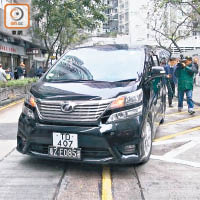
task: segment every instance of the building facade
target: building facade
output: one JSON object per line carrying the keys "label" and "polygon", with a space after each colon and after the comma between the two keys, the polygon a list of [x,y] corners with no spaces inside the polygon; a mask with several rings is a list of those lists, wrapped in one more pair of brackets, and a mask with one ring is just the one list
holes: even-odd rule
{"label": "building facade", "polygon": [[118,31],[118,0],[104,0],[104,4],[106,4],[108,8],[107,8],[106,12],[107,20],[103,25],[103,32],[106,33],[117,33]]}
{"label": "building facade", "polygon": [[[44,64],[46,60],[45,56],[44,56],[46,52],[45,48],[40,43],[40,42],[35,40],[31,31],[31,28],[27,29],[20,30],[20,29],[15,30],[13,29],[8,29],[4,27],[4,6],[9,3],[10,4],[14,4],[25,3],[30,5],[30,0],[0,0],[0,62],[3,66],[4,69],[10,68],[13,72],[15,67],[19,65],[22,61],[25,65],[28,72],[33,64],[36,68],[40,66],[44,66]],[[33,23],[31,19],[31,24]]]}
{"label": "building facade", "polygon": [[129,0],[118,0],[119,2],[118,11],[119,9],[119,32],[120,34],[129,35],[129,41],[130,45],[141,44],[146,44],[150,42],[152,40],[150,32],[151,32],[150,27],[148,20],[148,12],[150,5],[151,7],[150,1],[152,0],[142,0],[135,2],[137,1]]}
{"label": "building facade", "polygon": [[111,34],[116,35],[118,32],[118,0],[102,0],[102,3],[108,8],[105,11],[106,21],[103,23],[102,23],[100,27],[99,27],[95,30],[92,33],[93,36],[105,36]]}
{"label": "building facade", "polygon": [[129,7],[130,5],[129,0],[119,0],[118,10],[119,20],[119,26],[118,30],[120,34],[124,34],[128,35],[129,33],[129,21],[130,7]]}
{"label": "building facade", "polygon": [[[108,8],[105,13],[107,17],[107,22],[102,24],[102,26],[93,32],[93,35],[97,35],[101,36],[106,34],[107,33],[115,33],[120,39],[120,40],[124,39],[126,43],[131,43],[142,42],[146,41],[148,36],[147,29],[146,19],[147,15],[147,2],[149,2],[149,0],[141,0],[136,2],[133,0],[102,0],[102,1]],[[127,37],[129,37],[128,41]]]}

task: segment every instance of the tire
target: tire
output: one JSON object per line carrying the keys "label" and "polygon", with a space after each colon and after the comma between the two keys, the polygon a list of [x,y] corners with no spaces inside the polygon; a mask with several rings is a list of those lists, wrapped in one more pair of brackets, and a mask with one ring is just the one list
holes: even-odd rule
{"label": "tire", "polygon": [[149,159],[152,151],[152,147],[153,133],[153,126],[151,120],[148,118],[144,123],[142,129],[142,140],[140,144],[140,146],[141,156],[143,157],[140,163],[138,164],[143,164],[147,162],[148,162]]}
{"label": "tire", "polygon": [[160,126],[162,124],[164,124],[165,118],[166,109],[166,105],[165,103],[163,110],[163,117],[160,122]]}
{"label": "tire", "polygon": [[163,124],[165,120],[166,106],[166,95],[163,102],[163,117],[160,122],[160,124]]}

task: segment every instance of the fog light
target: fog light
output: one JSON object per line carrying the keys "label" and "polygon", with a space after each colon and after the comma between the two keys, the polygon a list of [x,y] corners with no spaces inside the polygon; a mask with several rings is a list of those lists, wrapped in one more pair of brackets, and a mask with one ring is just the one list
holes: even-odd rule
{"label": "fog light", "polygon": [[125,155],[134,154],[136,151],[136,146],[134,145],[126,145],[122,148],[122,152],[121,153]]}

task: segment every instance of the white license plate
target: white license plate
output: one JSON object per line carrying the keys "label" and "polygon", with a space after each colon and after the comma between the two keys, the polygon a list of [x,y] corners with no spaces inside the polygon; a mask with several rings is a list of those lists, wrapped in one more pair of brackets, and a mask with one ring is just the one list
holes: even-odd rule
{"label": "white license plate", "polygon": [[74,148],[78,148],[78,139],[77,134],[73,134],[63,133],[53,132],[53,146],[56,147]]}
{"label": "white license plate", "polygon": [[71,148],[59,147],[49,146],[48,152],[49,150],[49,156],[57,158],[72,159],[77,160],[81,160],[81,149],[79,148]]}

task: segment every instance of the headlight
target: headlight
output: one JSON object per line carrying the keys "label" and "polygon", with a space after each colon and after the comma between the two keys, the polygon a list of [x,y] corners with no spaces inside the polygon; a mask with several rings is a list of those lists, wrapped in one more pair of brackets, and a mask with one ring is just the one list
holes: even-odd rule
{"label": "headlight", "polygon": [[22,113],[23,113],[30,118],[35,119],[35,117],[33,111],[24,105],[23,106]]}
{"label": "headlight", "polygon": [[121,108],[126,106],[135,104],[140,103],[142,102],[143,98],[143,91],[144,90],[140,89],[136,91],[119,97],[111,103],[110,108],[111,109]]}
{"label": "headlight", "polygon": [[29,91],[27,95],[26,95],[24,103],[25,103],[23,106],[22,113],[23,113],[30,118],[35,119],[35,116],[33,110],[27,107],[25,104],[27,104],[32,107],[34,107],[32,108],[36,107],[36,102],[34,97]]}
{"label": "headlight", "polygon": [[[126,106],[142,103],[143,97],[143,91],[144,90],[140,89],[136,91],[119,97],[111,103],[110,107],[109,108],[111,109],[122,108]],[[141,105],[135,108],[129,109],[115,113],[112,114],[107,121],[108,123],[116,121],[123,120],[129,118],[133,116],[139,115],[141,114],[143,109],[143,105]]]}
{"label": "headlight", "polygon": [[25,102],[26,103],[33,107],[36,107],[36,102],[34,97],[30,92],[26,95]]}
{"label": "headlight", "polygon": [[142,112],[143,107],[141,104],[141,106],[131,109],[115,113],[111,115],[110,116],[108,120],[107,121],[108,123],[116,121],[124,120],[130,118],[130,117],[140,115]]}

